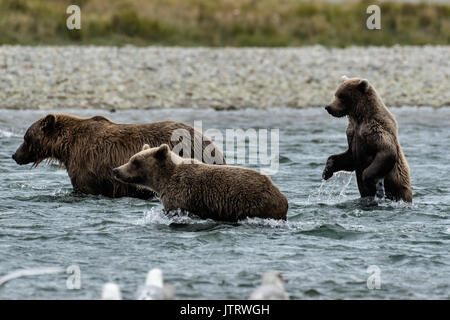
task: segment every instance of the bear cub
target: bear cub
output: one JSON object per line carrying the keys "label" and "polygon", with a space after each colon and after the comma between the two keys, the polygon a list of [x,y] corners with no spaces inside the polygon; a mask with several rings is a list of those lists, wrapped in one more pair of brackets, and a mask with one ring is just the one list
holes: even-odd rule
{"label": "bear cub", "polygon": [[163,144],[159,147],[151,148],[147,145],[143,147],[142,151],[132,156],[129,162],[113,170],[114,176],[120,181],[153,191],[159,196],[164,208],[168,212],[180,209],[204,219],[213,219],[219,221],[235,222],[250,217],[281,219],[286,220],[288,205],[287,199],[273,183],[269,177],[253,169],[224,165],[220,166],[205,164],[193,159],[182,158],[171,151],[167,144]]}
{"label": "bear cub", "polygon": [[322,177],[327,181],[336,171],[356,171],[357,182],[359,191],[362,197],[384,196],[395,201],[402,200],[406,202],[412,202],[412,192],[410,181],[409,167],[401,148],[398,138],[398,130],[396,121],[384,104],[375,89],[364,79],[343,77],[343,81],[336,91],[334,100],[325,109],[334,117],[348,116],[348,126],[346,131],[348,148],[345,152],[330,156],[327,161]]}

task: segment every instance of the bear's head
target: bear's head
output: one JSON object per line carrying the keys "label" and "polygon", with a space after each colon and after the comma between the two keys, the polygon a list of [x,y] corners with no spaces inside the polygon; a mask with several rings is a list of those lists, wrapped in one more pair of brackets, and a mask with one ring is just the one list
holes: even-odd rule
{"label": "bear's head", "polygon": [[146,144],[142,147],[142,151],[132,156],[127,163],[117,168],[112,169],[113,174],[116,179],[122,182],[136,185],[143,188],[149,189],[154,192],[159,193],[162,185],[167,178],[170,178],[171,173],[177,162],[179,157],[172,152],[167,144],[163,144],[159,147],[151,148]]}
{"label": "bear's head", "polygon": [[50,114],[45,117],[33,123],[25,133],[23,143],[18,148],[12,157],[19,165],[22,165],[32,163],[36,166],[45,159],[51,157],[52,148],[54,147],[54,143],[58,136],[56,132],[57,120],[55,115]]}
{"label": "bear's head", "polygon": [[342,117],[348,115],[354,115],[362,110],[358,106],[366,104],[367,100],[371,93],[372,89],[369,83],[366,79],[352,78],[348,78],[344,76],[343,81],[340,85],[335,93],[335,97],[329,105],[325,107],[328,113],[335,117]]}

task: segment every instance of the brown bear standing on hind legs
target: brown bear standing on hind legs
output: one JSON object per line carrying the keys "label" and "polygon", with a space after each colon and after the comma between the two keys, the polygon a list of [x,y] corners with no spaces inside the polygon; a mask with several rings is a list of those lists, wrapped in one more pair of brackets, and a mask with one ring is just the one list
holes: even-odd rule
{"label": "brown bear standing on hind legs", "polygon": [[[57,160],[67,171],[75,191],[95,195],[99,194],[111,197],[129,196],[147,199],[154,196],[153,192],[117,181],[112,174],[112,169],[127,162],[129,158],[140,150],[143,144],[158,146],[164,143],[168,144],[171,148],[181,142],[185,150],[191,150],[191,156],[211,164],[225,164],[225,160],[221,152],[210,139],[192,127],[181,122],[173,121],[165,121],[143,124],[117,124],[101,116],[84,119],[64,114],[50,114],[32,124],[25,134],[23,142],[12,157],[20,165],[32,163],[36,166],[45,159]],[[177,141],[172,141],[172,135],[175,131],[179,137]]]}
{"label": "brown bear standing on hind legs", "polygon": [[386,198],[397,201],[401,200],[412,203],[412,191],[410,183],[409,168],[399,143],[397,124],[393,116],[388,110],[375,90],[365,79],[343,77],[343,81],[336,91],[334,101],[324,108],[334,117],[348,116],[349,123],[346,131],[348,144],[348,150],[342,153],[330,156],[327,161],[322,177],[327,181],[336,171],[356,171],[357,182],[360,193],[362,197],[386,196]]}

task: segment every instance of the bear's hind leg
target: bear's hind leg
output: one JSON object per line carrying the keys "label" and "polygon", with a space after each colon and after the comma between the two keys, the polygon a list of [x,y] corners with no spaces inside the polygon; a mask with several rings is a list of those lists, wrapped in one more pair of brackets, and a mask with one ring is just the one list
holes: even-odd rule
{"label": "bear's hind leg", "polygon": [[357,177],[357,181],[358,189],[362,198],[368,197],[372,197],[373,198],[376,194],[376,184],[369,181],[363,181],[361,172],[357,172],[356,177]]}
{"label": "bear's hind leg", "polygon": [[384,178],[382,178],[378,180],[376,184],[376,197],[379,198],[384,198],[385,194],[384,185]]}
{"label": "bear's hind leg", "polygon": [[387,198],[394,201],[399,201],[412,202],[412,192],[411,188],[406,187],[402,185],[399,185],[392,181],[388,178],[386,176],[385,183],[385,188],[386,198]]}

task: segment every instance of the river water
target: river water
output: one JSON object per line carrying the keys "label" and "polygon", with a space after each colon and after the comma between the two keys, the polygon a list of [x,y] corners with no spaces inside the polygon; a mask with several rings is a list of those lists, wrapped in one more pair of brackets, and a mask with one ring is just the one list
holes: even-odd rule
{"label": "river water", "polygon": [[[279,169],[271,178],[289,200],[288,222],[252,219],[230,224],[185,217],[166,217],[158,200],[147,201],[129,198],[111,199],[99,196],[82,196],[74,194],[67,173],[55,164],[43,164],[32,170],[30,165],[18,166],[11,158],[29,125],[51,111],[22,111],[0,110],[0,277],[19,269],[58,267],[64,271],[57,274],[22,277],[0,285],[0,299],[98,299],[104,282],[114,281],[121,287],[123,299],[134,299],[139,286],[143,284],[148,270],[157,266],[163,270],[165,281],[173,286],[179,299],[245,299],[260,282],[261,273],[273,269],[279,270],[287,278],[286,289],[293,299],[385,299],[450,298],[450,189],[449,174],[450,108],[403,107],[391,109],[399,124],[400,142],[410,166],[414,200],[412,204],[398,203],[382,200],[372,204],[359,199],[355,175],[343,172],[323,183],[321,175],[327,156],[346,149],[345,129],[347,120],[331,118],[323,109],[283,109],[223,111],[178,109],[138,111],[66,110],[62,111],[84,117],[102,114],[115,121],[136,123],[172,119],[194,124],[194,120],[202,120],[203,130],[214,128],[224,131],[228,128],[279,129],[280,148]],[[77,274],[67,273],[66,268],[80,271],[80,289],[72,289]]]}

